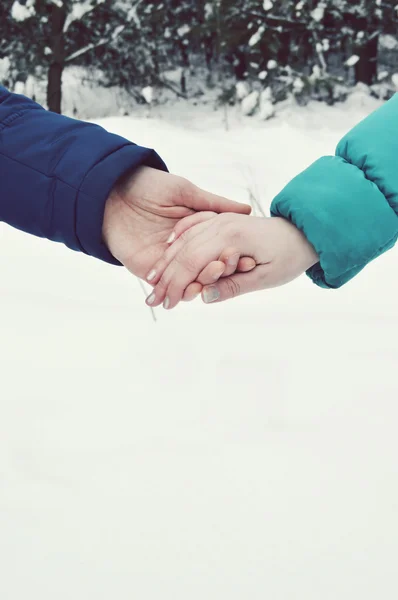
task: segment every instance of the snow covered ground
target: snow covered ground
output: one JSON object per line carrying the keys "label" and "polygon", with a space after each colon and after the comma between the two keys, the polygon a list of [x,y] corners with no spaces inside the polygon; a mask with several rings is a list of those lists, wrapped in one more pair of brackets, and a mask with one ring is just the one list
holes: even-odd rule
{"label": "snow covered ground", "polygon": [[[0,473],[0,599],[5,600],[110,600],[243,600],[347,600],[397,597],[396,559],[398,552],[398,381],[398,301],[396,280],[398,257],[395,250],[378,260],[353,282],[337,293],[318,290],[305,277],[285,288],[246,297],[218,306],[184,305],[169,314],[160,310],[154,324],[136,280],[121,270],[2,226],[0,233],[1,360]],[[231,132],[223,131],[220,114],[156,108],[152,118],[108,118],[101,122],[106,128],[158,149],[173,170],[214,191],[246,201],[250,187],[267,207],[272,197],[288,179],[322,153],[331,153],[339,137],[372,107],[352,104],[332,109],[316,105],[286,114],[265,124],[231,115]]]}

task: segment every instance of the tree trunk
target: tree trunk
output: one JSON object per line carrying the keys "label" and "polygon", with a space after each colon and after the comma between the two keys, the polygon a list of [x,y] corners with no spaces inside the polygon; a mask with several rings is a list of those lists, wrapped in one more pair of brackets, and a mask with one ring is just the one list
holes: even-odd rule
{"label": "tree trunk", "polygon": [[248,67],[247,62],[247,58],[244,52],[243,53],[238,47],[232,55],[233,69],[235,76],[238,80],[245,80],[246,78]]}
{"label": "tree trunk", "polygon": [[65,42],[63,28],[65,23],[66,15],[65,9],[52,3],[51,8],[50,23],[51,27],[50,46],[52,51],[51,60],[48,72],[47,99],[48,110],[56,113],[61,114],[62,92],[62,75],[65,64],[64,62],[65,56]]}
{"label": "tree trunk", "polygon": [[369,85],[373,84],[377,78],[378,56],[378,36],[374,36],[371,40],[362,45],[356,50],[360,60],[355,64],[355,77],[356,83],[360,82]]}
{"label": "tree trunk", "polygon": [[52,63],[49,68],[48,73],[47,100],[48,110],[56,113],[61,114],[62,88],[62,79],[63,65],[59,63]]}
{"label": "tree trunk", "polygon": [[182,63],[182,68],[180,84],[181,86],[181,91],[185,96],[187,92],[186,75],[189,69],[189,59],[187,49],[183,42],[184,41],[179,41],[178,44],[180,48]]}

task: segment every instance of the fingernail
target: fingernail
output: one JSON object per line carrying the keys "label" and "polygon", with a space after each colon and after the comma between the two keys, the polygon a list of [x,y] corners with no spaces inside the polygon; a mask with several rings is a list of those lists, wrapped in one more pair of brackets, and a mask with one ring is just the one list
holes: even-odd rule
{"label": "fingernail", "polygon": [[156,272],[155,270],[151,270],[147,276],[147,281],[152,281],[156,276]]}
{"label": "fingernail", "polygon": [[238,262],[239,258],[239,254],[237,253],[228,258],[227,262],[229,266],[233,266],[234,265]]}
{"label": "fingernail", "polygon": [[166,297],[163,304],[164,309],[168,309],[170,305],[170,301],[169,297]]}
{"label": "fingernail", "polygon": [[147,299],[146,302],[148,305],[152,305],[154,303],[156,295],[154,291]]}
{"label": "fingernail", "polygon": [[167,243],[170,244],[174,241],[176,237],[176,233],[174,232],[172,232],[167,240]]}
{"label": "fingernail", "polygon": [[219,291],[218,290],[215,286],[210,286],[203,289],[203,299],[205,303],[211,303],[219,299],[220,295]]}

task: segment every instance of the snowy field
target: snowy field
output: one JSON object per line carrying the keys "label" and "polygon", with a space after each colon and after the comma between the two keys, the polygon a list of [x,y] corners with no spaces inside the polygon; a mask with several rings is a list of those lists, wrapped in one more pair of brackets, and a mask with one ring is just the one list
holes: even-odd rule
{"label": "snowy field", "polygon": [[[0,600],[265,600],[389,600],[397,597],[398,515],[398,304],[397,285],[398,257],[395,250],[378,260],[351,284],[336,292],[319,290],[304,277],[286,288],[260,293],[217,306],[184,305],[169,313],[159,310],[154,324],[137,282],[124,271],[1,226],[1,274],[0,563]],[[231,131],[224,132],[220,113],[156,108],[150,119],[118,117],[101,120],[102,125],[139,143],[155,147],[174,171],[213,191],[246,201],[251,188],[266,206],[287,180],[323,153],[332,153],[340,136],[372,108],[368,100],[362,107],[358,98],[336,109],[313,105],[300,111],[289,110],[268,124],[231,115]]]}

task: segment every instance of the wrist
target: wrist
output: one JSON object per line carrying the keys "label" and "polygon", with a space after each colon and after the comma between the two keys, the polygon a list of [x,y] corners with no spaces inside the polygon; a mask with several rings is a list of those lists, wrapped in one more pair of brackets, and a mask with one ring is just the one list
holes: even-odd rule
{"label": "wrist", "polygon": [[118,208],[120,205],[120,198],[116,186],[111,192],[106,200],[104,214],[102,229],[102,238],[104,243],[112,255],[118,260],[117,251],[115,244],[114,236],[116,220],[116,216],[118,212]]}
{"label": "wrist", "polygon": [[305,267],[304,270],[307,271],[318,263],[319,263],[319,257],[315,249],[306,237],[303,232],[299,231],[302,239],[303,250],[302,254],[303,258],[303,263]]}

